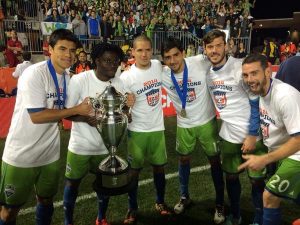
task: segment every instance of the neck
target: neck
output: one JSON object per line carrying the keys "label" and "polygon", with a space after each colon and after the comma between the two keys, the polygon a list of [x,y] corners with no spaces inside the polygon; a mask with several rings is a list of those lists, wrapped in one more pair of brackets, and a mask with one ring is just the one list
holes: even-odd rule
{"label": "neck", "polygon": [[55,72],[61,75],[65,72],[65,69],[64,69],[53,63],[52,59],[51,62],[55,70]]}
{"label": "neck", "polygon": [[97,69],[95,70],[94,71],[94,72],[97,78],[101,81],[105,82],[110,80],[110,78],[105,76]]}
{"label": "neck", "polygon": [[225,65],[227,61],[227,57],[225,55],[224,57],[221,61],[221,62],[218,63],[213,65],[213,68],[217,68],[221,67]]}
{"label": "neck", "polygon": [[144,65],[143,65],[135,63],[135,66],[140,69],[146,70],[146,69],[150,68],[151,64],[151,62],[148,63],[150,64]]}

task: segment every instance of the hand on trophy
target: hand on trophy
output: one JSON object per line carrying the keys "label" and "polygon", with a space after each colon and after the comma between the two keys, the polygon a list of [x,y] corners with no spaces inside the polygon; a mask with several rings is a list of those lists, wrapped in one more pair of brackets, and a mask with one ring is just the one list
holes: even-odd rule
{"label": "hand on trophy", "polygon": [[95,127],[97,126],[97,120],[95,116],[89,116],[87,117],[86,118],[86,124],[87,122],[90,126]]}
{"label": "hand on trophy", "polygon": [[124,112],[126,115],[128,119],[128,122],[131,123],[132,121],[131,111],[136,99],[134,94],[132,93],[126,93],[126,106],[123,107]]}
{"label": "hand on trophy", "polygon": [[77,113],[78,115],[87,116],[91,115],[94,111],[92,106],[93,105],[89,104],[89,98],[87,98],[89,97],[85,98],[83,102],[80,104],[76,106]]}

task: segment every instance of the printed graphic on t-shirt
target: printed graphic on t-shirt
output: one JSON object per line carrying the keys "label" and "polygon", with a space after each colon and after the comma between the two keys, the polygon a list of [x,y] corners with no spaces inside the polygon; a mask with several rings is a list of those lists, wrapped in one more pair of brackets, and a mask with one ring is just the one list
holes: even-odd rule
{"label": "printed graphic on t-shirt", "polygon": [[160,100],[159,89],[152,89],[152,90],[146,93],[147,101],[149,106],[154,106],[158,104]]}
{"label": "printed graphic on t-shirt", "polygon": [[273,120],[270,116],[269,116],[267,111],[264,109],[261,108],[259,109],[260,113],[260,122],[261,126],[262,134],[264,140],[268,138],[269,138],[269,130],[270,124],[276,125],[275,124],[274,118]]}
{"label": "printed graphic on t-shirt", "polygon": [[226,107],[227,103],[227,101],[226,92],[220,91],[214,91],[213,93],[214,97],[214,100],[218,109],[220,110]]}
{"label": "printed graphic on t-shirt", "polygon": [[61,106],[63,105],[63,101],[62,100],[64,91],[63,88],[60,88],[60,103],[59,100],[57,98],[57,92],[55,91],[56,92],[51,92],[47,93],[46,98],[49,99],[53,99],[53,108],[58,108],[59,104]]}
{"label": "printed graphic on t-shirt", "polygon": [[191,102],[195,100],[196,99],[196,95],[195,88],[188,88],[187,93],[186,102]]}

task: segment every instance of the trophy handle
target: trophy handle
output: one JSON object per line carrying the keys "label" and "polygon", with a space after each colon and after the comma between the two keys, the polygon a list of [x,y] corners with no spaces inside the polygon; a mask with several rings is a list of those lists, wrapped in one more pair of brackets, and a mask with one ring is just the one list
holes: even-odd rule
{"label": "trophy handle", "polygon": [[125,93],[124,96],[124,98],[121,104],[120,105],[120,111],[124,113],[126,116],[129,124],[130,123],[132,122],[132,115],[131,117],[132,107],[128,107],[126,104],[128,93]]}
{"label": "trophy handle", "polygon": [[104,113],[104,107],[102,103],[101,105],[101,101],[97,98],[89,97],[91,104],[95,112],[95,117],[98,121],[99,119],[102,120]]}

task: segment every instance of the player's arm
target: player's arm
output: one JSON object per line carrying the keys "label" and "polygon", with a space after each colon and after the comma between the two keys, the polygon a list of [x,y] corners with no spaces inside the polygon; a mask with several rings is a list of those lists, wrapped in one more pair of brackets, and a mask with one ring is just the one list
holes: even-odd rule
{"label": "player's arm", "polygon": [[293,136],[284,144],[276,150],[264,155],[259,156],[253,155],[243,155],[243,158],[247,161],[239,166],[238,169],[241,170],[245,168],[249,168],[253,170],[260,170],[265,167],[265,165],[269,164],[288,157],[289,156],[295,154],[298,150],[299,152],[300,140],[300,133],[296,134],[298,135]]}
{"label": "player's arm", "polygon": [[29,114],[31,119],[33,123],[38,124],[55,122],[59,121],[64,118],[76,115],[87,116],[93,111],[92,107],[89,103],[89,101],[87,97],[82,103],[78,105],[71,108],[59,110],[60,109],[48,109],[44,108],[36,109],[28,109]]}

